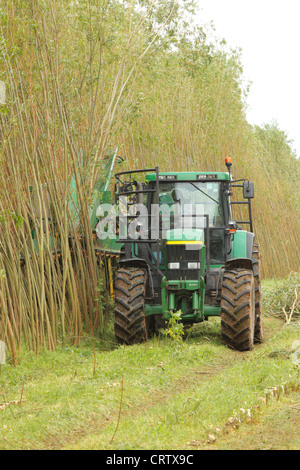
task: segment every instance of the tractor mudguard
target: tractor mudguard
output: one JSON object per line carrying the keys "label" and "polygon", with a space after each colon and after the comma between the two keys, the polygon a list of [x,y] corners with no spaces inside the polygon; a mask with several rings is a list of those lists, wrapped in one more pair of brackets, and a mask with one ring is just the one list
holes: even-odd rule
{"label": "tractor mudguard", "polygon": [[248,269],[253,270],[253,264],[252,257],[254,238],[254,233],[242,230],[238,230],[234,235],[234,239],[232,243],[233,248],[231,254],[232,258],[227,260],[225,264],[225,269],[233,269],[237,268]]}
{"label": "tractor mudguard", "polygon": [[252,257],[254,238],[255,237],[254,233],[242,230],[238,230],[234,235],[234,239],[232,243],[231,259],[236,259],[238,258],[243,259],[247,258],[251,259]]}
{"label": "tractor mudguard", "polygon": [[225,266],[225,270],[228,270],[238,268],[253,270],[253,264],[252,259],[248,258],[236,258],[226,261]]}
{"label": "tractor mudguard", "polygon": [[135,267],[139,267],[146,268],[148,271],[148,264],[144,259],[140,258],[125,258],[119,260],[119,265],[122,266]]}

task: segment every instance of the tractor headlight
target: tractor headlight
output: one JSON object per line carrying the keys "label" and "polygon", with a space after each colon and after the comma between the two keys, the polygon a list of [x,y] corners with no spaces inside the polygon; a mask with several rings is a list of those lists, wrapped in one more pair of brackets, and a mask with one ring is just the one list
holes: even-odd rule
{"label": "tractor headlight", "polygon": [[180,269],[180,263],[178,262],[172,262],[168,264],[168,268],[171,269]]}
{"label": "tractor headlight", "polygon": [[188,262],[187,267],[188,265],[188,269],[200,269],[200,262]]}

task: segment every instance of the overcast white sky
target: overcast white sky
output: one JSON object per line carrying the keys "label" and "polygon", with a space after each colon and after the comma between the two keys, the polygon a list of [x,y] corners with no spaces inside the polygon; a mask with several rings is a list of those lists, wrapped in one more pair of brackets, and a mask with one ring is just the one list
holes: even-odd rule
{"label": "overcast white sky", "polygon": [[199,0],[199,23],[213,21],[218,36],[226,39],[228,44],[234,48],[242,48],[242,61],[245,79],[252,82],[248,99],[248,105],[247,119],[249,123],[261,125],[275,120],[281,130],[285,131],[291,140],[298,156],[300,155],[300,0]]}

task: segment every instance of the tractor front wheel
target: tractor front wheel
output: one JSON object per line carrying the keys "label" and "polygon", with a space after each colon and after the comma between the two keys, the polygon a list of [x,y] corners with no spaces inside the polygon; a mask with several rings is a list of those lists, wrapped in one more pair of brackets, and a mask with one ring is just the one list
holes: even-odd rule
{"label": "tractor front wheel", "polygon": [[122,267],[117,272],[115,284],[115,306],[114,310],[115,320],[115,335],[118,342],[124,344],[124,343],[129,345],[142,342],[147,340],[149,332],[148,321],[145,316],[145,299],[147,276],[146,270],[134,267]]}
{"label": "tractor front wheel", "polygon": [[224,272],[222,284],[221,299],[221,334],[223,343],[235,350],[242,351],[252,350],[254,342],[255,318],[255,284],[253,271],[245,269],[231,269]]}

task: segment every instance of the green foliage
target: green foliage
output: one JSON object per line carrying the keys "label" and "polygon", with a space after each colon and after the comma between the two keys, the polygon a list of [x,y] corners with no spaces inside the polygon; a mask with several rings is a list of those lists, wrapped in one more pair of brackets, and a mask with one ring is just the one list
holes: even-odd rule
{"label": "green foliage", "polygon": [[300,314],[300,272],[291,272],[286,278],[280,279],[273,279],[263,285],[262,295],[264,311],[266,315],[275,316],[284,319],[284,321],[288,323],[298,319]]}
{"label": "green foliage", "polygon": [[[1,333],[15,359],[22,340],[37,352],[44,347],[54,350],[59,342],[72,337],[77,344],[83,333],[103,331],[110,303],[101,286],[103,270],[99,269],[90,225],[89,212],[95,183],[102,177],[102,158],[117,147],[122,125],[139,115],[143,103],[142,94],[136,99],[136,85],[142,77],[142,63],[153,45],[157,42],[156,52],[170,43],[168,29],[178,27],[183,6],[192,4],[188,0],[180,6],[171,2],[153,2],[87,1],[81,2],[22,0],[2,0],[0,14],[0,77],[7,85],[7,114],[3,107],[0,116],[1,167],[0,180],[1,191],[0,200],[0,267],[7,273],[0,290],[0,325]],[[75,211],[70,197],[76,185],[76,206]],[[63,266],[60,270],[60,258]]]}
{"label": "green foliage", "polygon": [[[37,353],[43,346],[54,350],[61,339],[72,338],[77,343],[84,332],[103,331],[109,303],[99,291],[103,273],[98,269],[89,221],[89,207],[95,183],[102,175],[102,158],[117,146],[125,161],[126,168],[159,166],[161,170],[224,170],[223,158],[229,155],[233,158],[235,177],[254,179],[256,186],[256,197],[253,208],[256,234],[263,256],[263,272],[265,276],[283,276],[299,269],[300,248],[297,238],[299,231],[299,164],[284,133],[272,125],[252,128],[245,119],[245,104],[248,88],[243,79],[240,52],[228,49],[224,41],[209,40],[211,28],[196,24],[197,1],[133,0],[127,3],[117,0],[68,2],[64,1],[2,0],[0,10],[0,79],[6,83],[8,104],[0,109],[0,267],[6,274],[0,293],[0,327],[15,358],[22,340]],[[70,182],[75,180],[79,207],[75,215],[70,204]],[[78,233],[86,243],[84,257]],[[64,271],[56,269],[62,258]],[[19,259],[25,261],[21,269]],[[182,336],[179,329],[175,336]]]}
{"label": "green foliage", "polygon": [[[42,350],[39,355],[22,348],[18,355],[19,363],[17,367],[12,366],[8,357],[7,363],[1,367],[0,387],[3,398],[0,409],[1,430],[0,441],[0,450],[85,449],[105,450],[178,449],[188,449],[192,443],[206,445],[210,433],[217,437],[231,430],[229,419],[235,416],[239,424],[243,416],[241,408],[251,411],[251,421],[270,414],[272,402],[285,404],[284,393],[265,404],[266,390],[282,386],[288,391],[299,386],[299,367],[294,364],[291,357],[291,346],[299,337],[299,329],[282,327],[282,323],[273,318],[266,318],[266,331],[271,331],[266,342],[250,353],[239,354],[221,345],[220,336],[210,332],[220,331],[218,318],[216,318],[195,327],[194,338],[188,338],[180,347],[163,337],[156,337],[144,344],[125,347],[116,345],[112,336],[107,335],[102,339],[84,336],[79,347],[67,344],[53,352]],[[235,440],[238,432],[237,427],[234,434]]]}
{"label": "green foliage", "polygon": [[166,329],[161,329],[160,332],[164,335],[171,338],[176,341],[180,342],[183,340],[184,332],[184,326],[182,322],[181,324],[181,317],[182,313],[180,309],[178,312],[169,311],[170,317],[168,320],[168,325]]}

